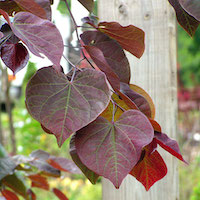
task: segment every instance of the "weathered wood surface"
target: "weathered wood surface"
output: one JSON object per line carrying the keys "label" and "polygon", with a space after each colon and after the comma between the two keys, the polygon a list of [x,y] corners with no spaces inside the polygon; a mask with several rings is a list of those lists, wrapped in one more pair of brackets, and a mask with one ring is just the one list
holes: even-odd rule
{"label": "weathered wood surface", "polygon": [[[117,21],[124,25],[132,24],[143,29],[145,32],[145,43],[146,45],[145,52],[141,59],[138,59],[127,53],[131,65],[132,75],[132,82],[144,88],[151,95],[156,107],[156,119],[162,127],[163,132],[168,134],[171,137],[176,138],[177,103],[176,61],[176,21],[174,12],[167,0],[99,0],[98,9],[100,20],[111,21]],[[167,164],[168,170],[167,176],[152,187],[149,192],[146,192],[142,185],[130,176],[125,179],[119,190],[115,189],[112,184],[105,180],[103,180],[103,200],[179,200],[178,187],[178,173],[177,160],[166,152],[160,151]]]}

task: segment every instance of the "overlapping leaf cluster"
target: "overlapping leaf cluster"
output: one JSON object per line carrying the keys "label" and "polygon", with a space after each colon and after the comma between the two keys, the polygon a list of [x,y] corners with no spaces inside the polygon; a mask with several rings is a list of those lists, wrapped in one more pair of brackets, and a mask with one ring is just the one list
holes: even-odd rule
{"label": "overlapping leaf cluster", "polygon": [[[45,190],[50,191],[50,187],[48,181],[48,177],[57,178],[61,176],[61,171],[69,173],[76,173],[80,174],[81,172],[79,169],[72,161],[62,157],[58,157],[52,156],[46,152],[41,150],[38,150],[33,152],[28,156],[19,155],[11,157],[7,157],[7,156],[0,158],[0,176],[1,194],[8,200],[19,200],[19,196],[20,196],[27,200],[36,200],[37,195],[33,192],[32,188],[36,187]],[[53,188],[52,191],[59,199],[63,200],[67,200],[67,198],[61,191],[56,188]],[[24,179],[29,179],[30,184],[25,183]],[[24,172],[23,175],[18,172]]]}
{"label": "overlapping leaf cluster", "polygon": [[[70,153],[73,160],[91,182],[95,183],[100,175],[107,178],[118,188],[125,177],[130,174],[143,184],[147,191],[157,181],[164,177],[167,172],[167,168],[162,158],[157,150],[157,145],[159,145],[174,156],[183,161],[177,142],[169,138],[166,134],[162,133],[161,128],[158,123],[154,120],[155,114],[155,108],[152,100],[148,94],[140,87],[130,83],[130,66],[124,50],[128,51],[139,59],[142,55],[145,48],[144,39],[145,35],[142,30],[132,25],[124,27],[116,22],[101,22],[95,25],[90,18],[83,19],[86,23],[93,27],[93,31],[86,31],[81,34],[83,53],[87,51],[88,59],[93,68],[93,70],[88,63],[88,68],[81,68],[74,66],[68,74],[64,74],[60,64],[64,45],[59,32],[53,23],[50,22],[49,11],[50,1],[45,2],[37,0],[33,0],[33,4],[28,0],[5,1],[0,4],[0,12],[7,21],[7,24],[3,25],[1,29],[1,57],[5,64],[15,73],[26,65],[28,58],[28,52],[26,48],[22,43],[26,44],[27,48],[34,54],[38,56],[42,53],[52,61],[53,66],[43,68],[38,70],[28,83],[26,90],[26,105],[29,112],[41,125],[45,132],[55,135],[59,146],[61,146],[66,139],[70,138]],[[89,10],[91,10],[94,2],[90,1],[78,0]],[[8,14],[12,13],[13,9],[17,11],[11,23]],[[11,10],[2,6],[11,2],[14,4]],[[37,182],[38,177],[32,177],[33,182]],[[60,167],[65,168],[64,162]],[[39,5],[40,9],[36,9]]]}

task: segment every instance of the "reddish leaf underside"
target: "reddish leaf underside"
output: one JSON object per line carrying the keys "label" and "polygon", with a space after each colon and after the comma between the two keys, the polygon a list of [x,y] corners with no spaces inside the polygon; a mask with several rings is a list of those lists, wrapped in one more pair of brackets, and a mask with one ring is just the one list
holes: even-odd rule
{"label": "reddish leaf underside", "polygon": [[18,13],[16,12],[23,11],[23,10],[15,1],[9,0],[8,2],[8,0],[6,1],[0,1],[0,9],[1,9],[8,13],[8,15],[12,16],[13,12]]}
{"label": "reddish leaf underside", "polygon": [[14,0],[21,8],[22,6],[22,9],[28,12],[30,12],[39,17],[46,19],[47,17],[45,10],[37,3],[36,2],[35,0]]}
{"label": "reddish leaf underside", "polygon": [[200,1],[198,0],[178,0],[181,5],[186,11],[188,13],[192,16],[199,21],[200,21]]}
{"label": "reddish leaf underside", "polygon": [[125,177],[131,170],[139,160],[142,148],[151,142],[153,138],[153,129],[147,118],[140,111],[134,110],[130,110],[123,113],[119,119],[115,122],[110,122],[102,117],[98,117],[95,121],[78,131],[75,136],[75,144],[78,155],[83,163],[85,165],[90,169],[101,176],[107,178],[118,188]]}
{"label": "reddish leaf underside", "polygon": [[134,55],[138,58],[139,58],[143,55],[145,47],[144,41],[144,37],[145,35],[144,31],[132,25],[126,26],[121,26],[119,23],[115,22],[102,22],[98,24],[99,30],[106,34],[110,37],[117,41],[122,47],[123,48],[128,51]]}
{"label": "reddish leaf underside", "polygon": [[108,86],[106,82],[105,75],[101,72],[89,69],[86,69],[76,74],[72,82],[69,81],[66,76],[62,73],[58,73],[51,67],[41,69],[35,74],[27,85],[26,92],[26,103],[29,111],[31,115],[56,136],[59,146],[61,146],[66,139],[73,133],[85,126],[95,119],[107,106],[109,102],[110,98],[110,91]]}
{"label": "reddish leaf underside", "polygon": [[5,200],[19,200],[19,199],[15,193],[9,190],[8,190],[5,189],[1,191],[2,195],[7,199]]}
{"label": "reddish leaf underside", "polygon": [[94,0],[77,0],[90,12],[92,12],[94,7]]}
{"label": "reddish leaf underside", "polygon": [[[115,41],[107,36],[106,34],[102,33],[99,31],[85,31],[81,36],[81,38],[85,45],[90,46],[91,50],[89,53],[93,60],[102,71],[107,74],[112,73],[109,71],[113,71],[119,78],[121,82],[129,83],[130,79],[130,68],[128,60],[123,50],[119,44]],[[98,55],[91,51],[95,48],[93,47],[97,47],[103,54],[103,56],[101,55],[101,60],[99,57],[98,61]],[[101,61],[104,56],[103,60],[104,58],[110,67],[102,66],[99,62],[99,60]],[[108,78],[109,80],[109,76],[107,76]],[[112,70],[109,69],[111,68]]]}
{"label": "reddish leaf underside", "polygon": [[6,66],[12,70],[15,75],[18,71],[19,71],[25,67],[28,62],[29,58],[29,55],[27,50],[25,46],[21,43],[14,44],[9,42],[7,42],[2,46],[1,51],[1,58]]}
{"label": "reddish leaf underside", "polygon": [[32,182],[32,187],[37,187],[45,190],[49,190],[49,185],[47,181],[47,178],[39,174],[35,174],[33,175],[29,175],[28,177]]}
{"label": "reddish leaf underside", "polygon": [[153,153],[149,153],[152,151],[151,146],[152,145],[149,145],[143,149],[145,149],[145,155],[143,159],[135,166],[134,167],[130,173],[133,176],[140,182],[144,185],[145,189],[148,191],[153,184],[164,177],[167,173],[167,169],[166,165],[164,161],[156,149]]}
{"label": "reddish leaf underside", "polygon": [[171,154],[187,164],[187,163],[183,158],[180,151],[178,144],[176,141],[170,138],[165,134],[163,133],[156,132],[155,131],[154,136],[157,142],[160,146]]}
{"label": "reddish leaf underside", "polygon": [[81,161],[77,153],[77,151],[75,145],[75,135],[73,135],[70,141],[70,154],[74,162],[81,170],[85,176],[89,179],[92,184],[95,184],[99,177],[99,175],[98,175],[94,172],[86,167]]}
{"label": "reddish leaf underside", "polygon": [[13,23],[12,22],[11,27],[15,35],[21,39],[27,46],[30,51],[37,56],[42,57],[40,53],[44,54],[52,63],[58,67],[60,66],[60,61],[63,53],[64,47],[62,38],[59,31],[53,23],[48,20],[45,20],[40,18],[36,16],[31,13],[25,12],[20,12],[15,15]]}
{"label": "reddish leaf underside", "polygon": [[192,36],[196,33],[195,32],[199,25],[199,21],[198,21],[193,17],[186,12],[181,6],[178,0],[168,0],[170,4],[174,7],[176,13],[177,19],[179,23],[187,32],[190,36]]}
{"label": "reddish leaf underside", "polygon": [[68,200],[68,198],[62,193],[64,192],[62,192],[58,189],[57,188],[53,188],[53,191],[56,196],[61,200]]}

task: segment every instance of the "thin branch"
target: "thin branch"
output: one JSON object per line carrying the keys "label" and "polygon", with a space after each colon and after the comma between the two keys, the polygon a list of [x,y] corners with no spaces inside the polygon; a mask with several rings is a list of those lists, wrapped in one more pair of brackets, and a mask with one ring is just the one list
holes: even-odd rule
{"label": "thin branch", "polygon": [[64,0],[70,15],[74,25],[74,27],[76,34],[77,38],[81,51],[81,52],[83,56],[91,66],[94,70],[95,68],[85,55],[83,49],[81,48],[81,44],[78,32],[78,27],[73,15],[71,11],[68,3],[67,0]]}
{"label": "thin branch", "polygon": [[64,54],[62,55],[65,60],[74,68],[76,68],[76,67]]}
{"label": "thin branch", "polygon": [[70,83],[72,83],[74,79],[76,72],[76,68],[73,68],[73,72],[72,77],[70,81]]}

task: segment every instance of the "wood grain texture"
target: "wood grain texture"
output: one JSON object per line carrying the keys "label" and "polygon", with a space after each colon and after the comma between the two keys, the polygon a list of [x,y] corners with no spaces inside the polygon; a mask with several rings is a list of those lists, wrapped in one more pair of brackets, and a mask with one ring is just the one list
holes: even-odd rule
{"label": "wood grain texture", "polygon": [[[128,53],[127,54],[130,62],[131,68],[132,83],[136,84],[145,89],[150,94],[156,106],[156,119],[162,127],[163,132],[168,134],[171,138],[176,138],[177,100],[177,90],[176,67],[177,58],[176,53],[176,21],[174,12],[167,0],[100,0],[98,6],[98,12],[101,21],[117,21],[123,25],[127,25],[132,24],[141,28],[145,31],[145,52],[141,59],[138,59]],[[178,185],[178,170],[176,158],[163,151],[159,147],[159,151],[164,158],[168,168],[168,175],[152,187],[149,192],[146,192],[143,186],[137,181],[133,177],[129,176],[124,180],[119,190],[116,190],[112,184],[105,180],[103,180],[103,200],[179,200]]]}

